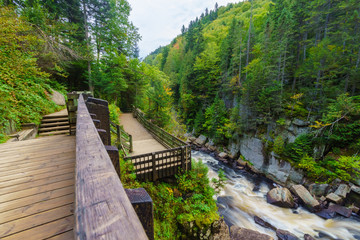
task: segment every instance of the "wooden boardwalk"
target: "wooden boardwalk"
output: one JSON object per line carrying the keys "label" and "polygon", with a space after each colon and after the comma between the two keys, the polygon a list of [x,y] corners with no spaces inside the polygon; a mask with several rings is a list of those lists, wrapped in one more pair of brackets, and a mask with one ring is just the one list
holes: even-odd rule
{"label": "wooden boardwalk", "polygon": [[125,131],[130,134],[132,135],[133,147],[133,152],[129,155],[133,156],[159,151],[166,150],[166,148],[156,140],[153,137],[137,120],[131,113],[123,113],[120,117],[120,124],[123,125]]}
{"label": "wooden boardwalk", "polygon": [[75,155],[76,149],[74,136],[62,136],[53,136],[18,142],[6,143],[0,145],[0,239],[25,239],[29,240],[34,239],[74,239],[73,231],[74,221],[73,211],[75,198],[74,193],[74,187]]}

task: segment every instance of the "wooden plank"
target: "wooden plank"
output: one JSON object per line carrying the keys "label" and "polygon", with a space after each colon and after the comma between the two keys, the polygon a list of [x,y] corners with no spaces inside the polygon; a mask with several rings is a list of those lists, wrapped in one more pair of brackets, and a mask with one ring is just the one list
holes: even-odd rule
{"label": "wooden plank", "polygon": [[41,174],[32,175],[24,177],[11,180],[3,182],[0,182],[0,188],[8,187],[11,186],[20,185],[28,182],[35,181],[53,176],[56,176],[65,174],[70,173],[74,174],[75,168],[76,167],[71,166],[69,166],[71,167],[58,169],[54,171],[48,172]]}
{"label": "wooden plank", "polygon": [[28,182],[22,183],[24,184],[15,185],[0,189],[0,195],[19,191],[35,187],[46,185],[57,182],[67,180],[74,179],[74,172],[71,172],[71,173],[55,176],[53,176],[46,178],[34,181]]}
{"label": "wooden plank", "polygon": [[8,168],[2,169],[0,171],[0,177],[14,175],[14,174],[23,173],[27,173],[32,171],[51,167],[61,165],[63,165],[76,162],[75,161],[75,160],[70,158],[66,158],[58,161],[48,161],[39,163],[31,166],[23,167],[19,167],[16,169],[6,169]]}
{"label": "wooden plank", "polygon": [[10,145],[13,149],[15,145],[16,146],[15,148],[23,146],[34,145],[34,143],[39,144],[45,142],[47,142],[52,141],[56,139],[57,140],[67,138],[72,138],[68,136],[50,136],[52,137],[44,138],[37,138],[29,140],[23,141],[12,142],[4,143],[0,145],[0,151],[7,149],[9,149],[9,147]]}
{"label": "wooden plank", "polygon": [[1,224],[18,219],[49,210],[55,208],[70,204],[74,202],[75,198],[75,197],[74,193],[68,195],[62,196],[44,201],[36,203],[34,203],[30,205],[15,209],[0,213],[0,224]]}
{"label": "wooden plank", "polygon": [[28,167],[30,166],[39,165],[45,162],[61,161],[63,160],[72,158],[73,160],[75,157],[75,149],[74,151],[48,156],[42,157],[44,158],[31,159],[24,161],[6,163],[0,164],[0,172],[3,171],[11,170],[15,169]]}
{"label": "wooden plank", "polygon": [[76,239],[98,239],[100,235],[102,239],[116,239],[120,240],[124,239],[128,240],[137,239],[148,239],[144,230],[128,198],[115,170],[95,127],[84,102],[83,96],[81,95],[78,102],[77,122],[76,131],[76,144],[77,148],[76,159],[76,184],[75,231]]}
{"label": "wooden plank", "polygon": [[4,237],[38,226],[46,223],[72,215],[73,208],[73,204],[69,204],[67,205],[53,209],[33,215],[16,220],[2,224],[0,226],[0,237]]}
{"label": "wooden plank", "polygon": [[73,193],[74,193],[74,186],[69,186],[60,189],[56,189],[38,194],[18,199],[11,201],[0,203],[0,212],[3,212],[18,208],[25,206],[28,206],[34,203],[40,202],[66,195]]}
{"label": "wooden plank", "polygon": [[75,180],[71,179],[70,180],[66,180],[42,186],[35,187],[20,191],[17,192],[4,194],[0,196],[0,203],[22,198],[29,196],[34,195],[45,192],[70,186],[74,185],[74,181]]}
{"label": "wooden plank", "polygon": [[70,230],[70,231],[63,233],[47,239],[48,240],[67,240],[74,239],[74,234],[73,230]]}
{"label": "wooden plank", "polygon": [[12,174],[14,175],[4,176],[0,177],[0,182],[17,179],[18,178],[26,177],[34,175],[48,172],[55,171],[62,168],[75,167],[75,163],[73,162],[65,164],[60,164],[41,169],[38,169],[22,173]]}
{"label": "wooden plank", "polygon": [[63,218],[56,221],[39,226],[25,231],[2,238],[2,240],[20,240],[18,239],[35,240],[44,239],[67,232],[73,229],[74,222],[74,218],[73,216],[70,216]]}

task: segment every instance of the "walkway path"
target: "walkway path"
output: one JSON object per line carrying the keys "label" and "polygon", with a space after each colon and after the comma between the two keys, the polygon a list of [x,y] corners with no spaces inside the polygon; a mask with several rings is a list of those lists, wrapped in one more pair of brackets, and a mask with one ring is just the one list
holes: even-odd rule
{"label": "walkway path", "polygon": [[133,143],[133,151],[130,156],[133,156],[148,153],[164,150],[166,150],[166,148],[154,139],[150,133],[133,117],[131,113],[123,113],[120,117],[120,125],[123,125],[124,129],[127,133],[132,135]]}
{"label": "walkway path", "polygon": [[73,212],[75,196],[74,198],[74,191],[75,150],[75,136],[56,136],[44,137],[31,140],[0,144],[0,239],[4,240],[13,239],[25,239],[29,240],[34,239],[73,239],[74,236],[73,231],[74,219]]}

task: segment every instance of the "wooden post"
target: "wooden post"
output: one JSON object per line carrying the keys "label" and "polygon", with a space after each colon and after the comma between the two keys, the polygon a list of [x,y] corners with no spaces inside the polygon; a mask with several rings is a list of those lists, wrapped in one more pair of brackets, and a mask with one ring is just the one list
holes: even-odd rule
{"label": "wooden post", "polygon": [[116,125],[117,136],[117,140],[118,144],[122,145],[121,134],[120,130],[120,126],[118,125]]}
{"label": "wooden post", "polygon": [[157,179],[156,164],[155,154],[153,151],[152,156],[152,164],[153,178],[154,183]]}
{"label": "wooden post", "polygon": [[185,170],[185,162],[184,159],[185,161],[184,154],[184,146],[181,146],[181,161],[182,169]]}
{"label": "wooden post", "polygon": [[120,170],[119,153],[117,147],[113,146],[105,145],[105,148],[110,158],[117,173],[120,179]]}
{"label": "wooden post", "polygon": [[133,152],[133,146],[132,135],[129,135],[130,151],[131,152]]}

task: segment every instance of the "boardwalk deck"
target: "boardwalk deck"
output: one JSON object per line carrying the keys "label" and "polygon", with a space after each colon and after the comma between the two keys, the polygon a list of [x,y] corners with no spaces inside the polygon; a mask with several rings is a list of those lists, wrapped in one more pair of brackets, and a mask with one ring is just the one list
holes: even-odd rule
{"label": "boardwalk deck", "polygon": [[5,143],[0,145],[0,239],[74,239],[73,231],[74,221],[73,211],[75,198],[74,193],[75,150],[75,136],[56,136],[46,137],[20,142]]}
{"label": "boardwalk deck", "polygon": [[129,155],[133,156],[159,151],[165,150],[167,149],[156,140],[153,137],[132,115],[131,113],[123,113],[120,117],[120,124],[123,125],[125,131],[130,134],[132,135],[133,147],[133,152]]}

